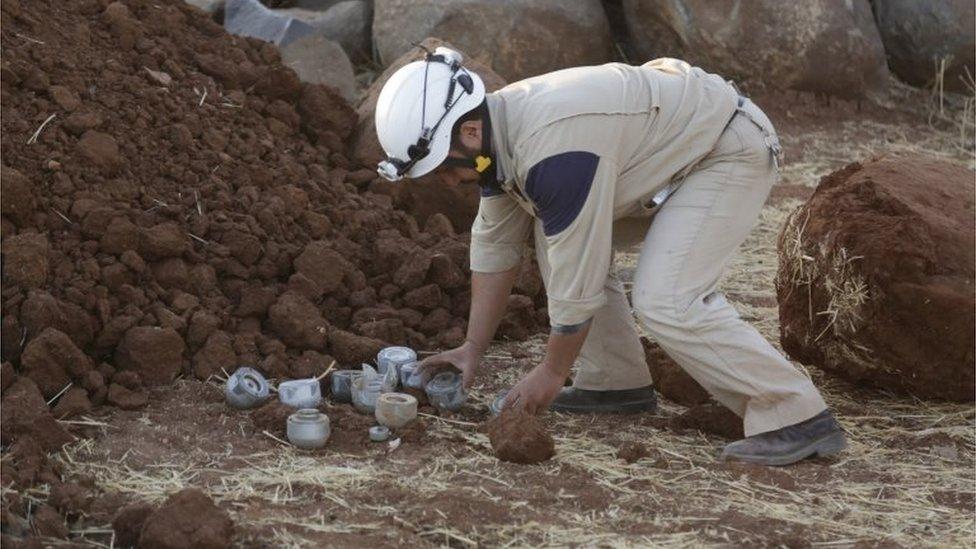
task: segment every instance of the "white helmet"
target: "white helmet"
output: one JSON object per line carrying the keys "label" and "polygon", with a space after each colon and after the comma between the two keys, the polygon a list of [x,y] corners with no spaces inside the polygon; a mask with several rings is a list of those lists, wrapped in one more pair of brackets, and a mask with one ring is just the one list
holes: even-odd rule
{"label": "white helmet", "polygon": [[425,175],[443,163],[449,153],[452,129],[456,121],[470,111],[480,106],[485,99],[485,89],[481,78],[461,65],[463,58],[460,53],[445,47],[439,47],[424,60],[410,63],[396,71],[386,83],[380,93],[375,111],[375,124],[379,141],[388,158],[378,164],[377,173],[392,182],[404,177],[415,178]]}

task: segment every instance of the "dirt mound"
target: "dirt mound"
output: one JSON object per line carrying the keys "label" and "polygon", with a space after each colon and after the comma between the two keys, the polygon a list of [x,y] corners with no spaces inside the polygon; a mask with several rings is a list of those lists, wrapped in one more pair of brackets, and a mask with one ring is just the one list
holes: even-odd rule
{"label": "dirt mound", "polygon": [[533,464],[545,461],[551,458],[555,454],[554,441],[539,418],[521,411],[509,409],[490,421],[488,425],[488,430],[490,442],[495,455],[499,460],[523,464]]}
{"label": "dirt mound", "polygon": [[[371,358],[385,344],[406,344],[422,350],[454,345],[463,340],[469,303],[467,234],[458,234],[445,216],[432,214],[422,230],[412,216],[393,208],[390,197],[368,191],[377,174],[351,160],[347,143],[357,118],[351,107],[328,87],[300,83],[271,44],[229,35],[198,11],[178,0],[107,2],[88,1],[67,3],[4,2],[2,46],[2,218],[3,278],[2,309],[3,359],[35,382],[48,399],[71,383],[86,390],[89,402],[141,407],[143,394],[102,374],[100,382],[90,374],[94,365],[137,372],[147,387],[167,383],[179,375],[207,376],[240,364],[253,364],[274,377],[292,376],[300,356],[310,350],[349,365]],[[512,331],[522,336],[544,326],[540,291],[518,297]],[[77,390],[69,395],[62,412],[74,413],[86,407]]]}
{"label": "dirt mound", "polygon": [[147,516],[140,533],[138,546],[147,549],[174,549],[190,547],[213,548],[230,547],[233,538],[234,528],[233,523],[227,512],[217,507],[207,495],[195,488],[187,488],[170,496],[162,505]]}
{"label": "dirt mound", "polygon": [[791,214],[780,236],[777,283],[782,345],[792,357],[857,382],[927,398],[972,401],[974,397],[974,334],[976,330],[976,306],[974,300],[975,241],[973,171],[932,158],[913,155],[902,157],[888,156],[850,165],[823,178],[811,200]]}

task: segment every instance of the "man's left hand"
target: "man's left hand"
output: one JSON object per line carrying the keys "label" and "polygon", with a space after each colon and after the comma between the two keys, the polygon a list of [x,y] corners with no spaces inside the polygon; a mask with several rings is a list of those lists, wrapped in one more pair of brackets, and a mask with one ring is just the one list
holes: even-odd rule
{"label": "man's left hand", "polygon": [[547,409],[564,385],[565,376],[556,372],[548,364],[543,363],[538,365],[517,384],[512,389],[507,396],[505,407],[520,408],[531,414],[537,414]]}

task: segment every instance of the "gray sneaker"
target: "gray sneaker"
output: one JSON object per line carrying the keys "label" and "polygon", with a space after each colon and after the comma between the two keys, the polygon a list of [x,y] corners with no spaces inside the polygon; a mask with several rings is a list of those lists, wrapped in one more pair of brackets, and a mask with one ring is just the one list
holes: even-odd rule
{"label": "gray sneaker", "polygon": [[812,456],[828,456],[836,454],[843,450],[847,445],[844,432],[829,410],[825,410],[819,414],[803,422],[772,431],[756,435],[728,444],[724,449],[721,456],[722,461],[731,460],[774,466],[782,466],[791,464]]}

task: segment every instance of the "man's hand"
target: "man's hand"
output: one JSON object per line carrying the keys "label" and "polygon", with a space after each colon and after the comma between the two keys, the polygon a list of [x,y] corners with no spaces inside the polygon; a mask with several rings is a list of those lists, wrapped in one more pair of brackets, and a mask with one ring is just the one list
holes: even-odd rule
{"label": "man's hand", "polygon": [[520,408],[531,414],[536,414],[546,410],[564,385],[566,376],[543,362],[537,366],[517,384],[512,389],[507,396],[504,408]]}
{"label": "man's hand", "polygon": [[418,367],[425,379],[431,378],[432,373],[445,366],[452,366],[461,372],[465,389],[469,389],[475,380],[482,356],[484,351],[470,341],[465,341],[460,347],[431,356],[422,361]]}

